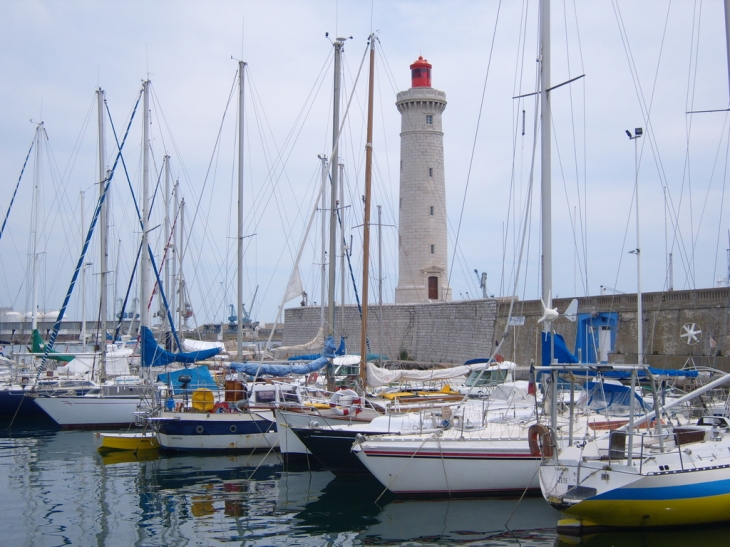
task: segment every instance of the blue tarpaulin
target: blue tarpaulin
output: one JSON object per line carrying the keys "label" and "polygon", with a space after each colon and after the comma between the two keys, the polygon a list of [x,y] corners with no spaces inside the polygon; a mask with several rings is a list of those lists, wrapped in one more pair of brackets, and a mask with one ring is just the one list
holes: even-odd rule
{"label": "blue tarpaulin", "polygon": [[213,390],[219,389],[211,374],[207,366],[197,366],[199,367],[181,369],[167,373],[159,374],[156,381],[172,385],[174,395],[183,393],[182,384],[179,379],[180,376],[189,376],[191,380],[188,385],[186,391],[189,393],[199,388],[205,388]]}
{"label": "blue tarpaulin", "polygon": [[[578,363],[577,357],[570,352],[567,347],[563,338],[560,334],[555,334],[554,357],[558,363],[565,364]],[[552,350],[551,345],[551,337],[550,333],[542,332],[542,366],[549,366],[551,363],[551,354]]]}
{"label": "blue tarpaulin", "polygon": [[307,374],[319,370],[328,364],[328,359],[335,356],[334,340],[331,336],[326,339],[322,357],[305,364],[299,364],[285,365],[261,363],[237,363],[233,362],[229,365],[231,369],[236,372],[242,372],[250,376],[259,376],[267,375],[280,377],[295,374]]}
{"label": "blue tarpaulin", "polygon": [[[625,386],[599,382],[587,382],[584,388],[585,399],[579,402],[596,411],[603,411],[607,410],[615,412],[622,410],[627,411],[630,407],[631,394],[632,392],[630,388]],[[650,406],[638,394],[634,392],[636,410],[643,412],[650,410]]]}
{"label": "blue tarpaulin", "polygon": [[[318,359],[323,356],[320,352],[316,354],[296,355],[288,358],[289,361],[309,361]],[[338,348],[335,353],[336,356],[342,356],[346,354],[346,346],[345,339],[346,338],[342,337]]]}
{"label": "blue tarpaulin", "polygon": [[216,355],[220,352],[220,348],[215,348],[191,352],[187,352],[173,353],[166,350],[158,344],[149,328],[144,326],[141,329],[142,343],[142,367],[164,366],[174,362],[187,364],[192,363],[210,358]]}

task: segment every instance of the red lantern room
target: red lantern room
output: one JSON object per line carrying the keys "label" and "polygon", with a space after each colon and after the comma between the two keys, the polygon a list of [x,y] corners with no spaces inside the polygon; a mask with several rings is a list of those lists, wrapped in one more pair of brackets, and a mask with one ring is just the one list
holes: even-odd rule
{"label": "red lantern room", "polygon": [[432,65],[420,55],[419,57],[410,67],[412,75],[412,87],[431,87],[431,71]]}

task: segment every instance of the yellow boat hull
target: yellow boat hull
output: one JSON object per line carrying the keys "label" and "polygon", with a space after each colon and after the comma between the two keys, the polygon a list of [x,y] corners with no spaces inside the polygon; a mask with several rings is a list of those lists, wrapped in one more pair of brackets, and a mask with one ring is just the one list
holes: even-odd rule
{"label": "yellow boat hull", "polygon": [[112,450],[128,451],[151,450],[155,450],[159,448],[159,443],[155,434],[149,433],[101,433],[99,435],[102,441],[99,451]]}

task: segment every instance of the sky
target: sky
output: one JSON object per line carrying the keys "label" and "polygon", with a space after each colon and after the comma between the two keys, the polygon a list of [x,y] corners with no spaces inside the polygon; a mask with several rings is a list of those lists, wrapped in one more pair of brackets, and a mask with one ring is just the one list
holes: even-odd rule
{"label": "sky", "polygon": [[[540,146],[534,151],[536,97],[514,98],[537,90],[538,1],[214,1],[5,1],[0,4],[0,213],[4,218],[39,121],[47,134],[38,170],[31,156],[0,242],[0,305],[25,313],[31,308],[30,250],[34,180],[40,187],[38,305],[41,310],[59,310],[76,265],[98,192],[96,88],[103,88],[115,131],[121,139],[145,78],[151,81],[150,121],[153,193],[151,242],[159,262],[164,249],[164,184],[157,185],[164,155],[170,155],[170,171],[185,201],[183,270],[194,315],[190,326],[227,319],[235,294],[237,60],[245,60],[244,291],[242,298],[254,321],[273,322],[301,243],[305,241],[299,268],[310,303],[321,304],[321,222],[318,217],[304,240],[321,179],[320,155],[330,156],[332,145],[332,37],[344,37],[342,111],[350,104],[339,146],[345,181],[344,226],[358,292],[361,284],[367,66],[360,72],[369,34],[376,33],[373,224],[382,206],[382,300],[393,303],[397,277],[398,176],[400,116],[395,107],[396,92],[410,88],[409,65],[421,55],[433,65],[433,86],[445,92],[448,104],[443,115],[449,250],[449,278],[454,300],[480,297],[478,275],[486,271],[488,295],[539,298]],[[552,85],[582,77],[551,92],[552,134],[553,296],[599,295],[602,287],[632,293],[637,288],[636,247],[635,174],[640,188],[640,239],[643,292],[669,289],[667,258],[671,252],[673,289],[712,288],[727,274],[728,220],[725,192],[728,145],[728,112],[686,113],[728,107],[728,76],[722,2],[552,0]],[[141,196],[141,107],[135,115],[123,153],[110,189],[110,301],[118,302],[127,292],[140,235],[130,189]],[[84,288],[87,319],[98,315],[99,248],[95,235],[88,256]],[[378,229],[373,229],[370,274],[370,302],[378,297]],[[116,151],[110,120],[106,118],[106,166],[113,165]],[[76,288],[65,317],[81,319],[81,288]],[[645,136],[632,142],[625,133],[642,126]],[[348,273],[347,303],[355,302]]]}

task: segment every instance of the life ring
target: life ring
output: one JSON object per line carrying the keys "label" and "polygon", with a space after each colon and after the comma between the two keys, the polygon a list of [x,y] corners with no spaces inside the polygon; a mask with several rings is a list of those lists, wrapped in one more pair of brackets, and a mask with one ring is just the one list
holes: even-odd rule
{"label": "life ring", "polygon": [[334,392],[330,400],[329,405],[333,412],[339,416],[349,416],[359,414],[362,410],[362,402],[360,397],[353,389],[344,389]]}
{"label": "life ring", "polygon": [[543,458],[548,459],[553,456],[553,448],[552,437],[548,428],[542,424],[533,424],[528,430],[528,443],[531,456],[539,456]]}
{"label": "life ring", "polygon": [[311,384],[316,383],[316,382],[318,378],[318,374],[317,372],[313,372],[308,375],[306,384]]}

